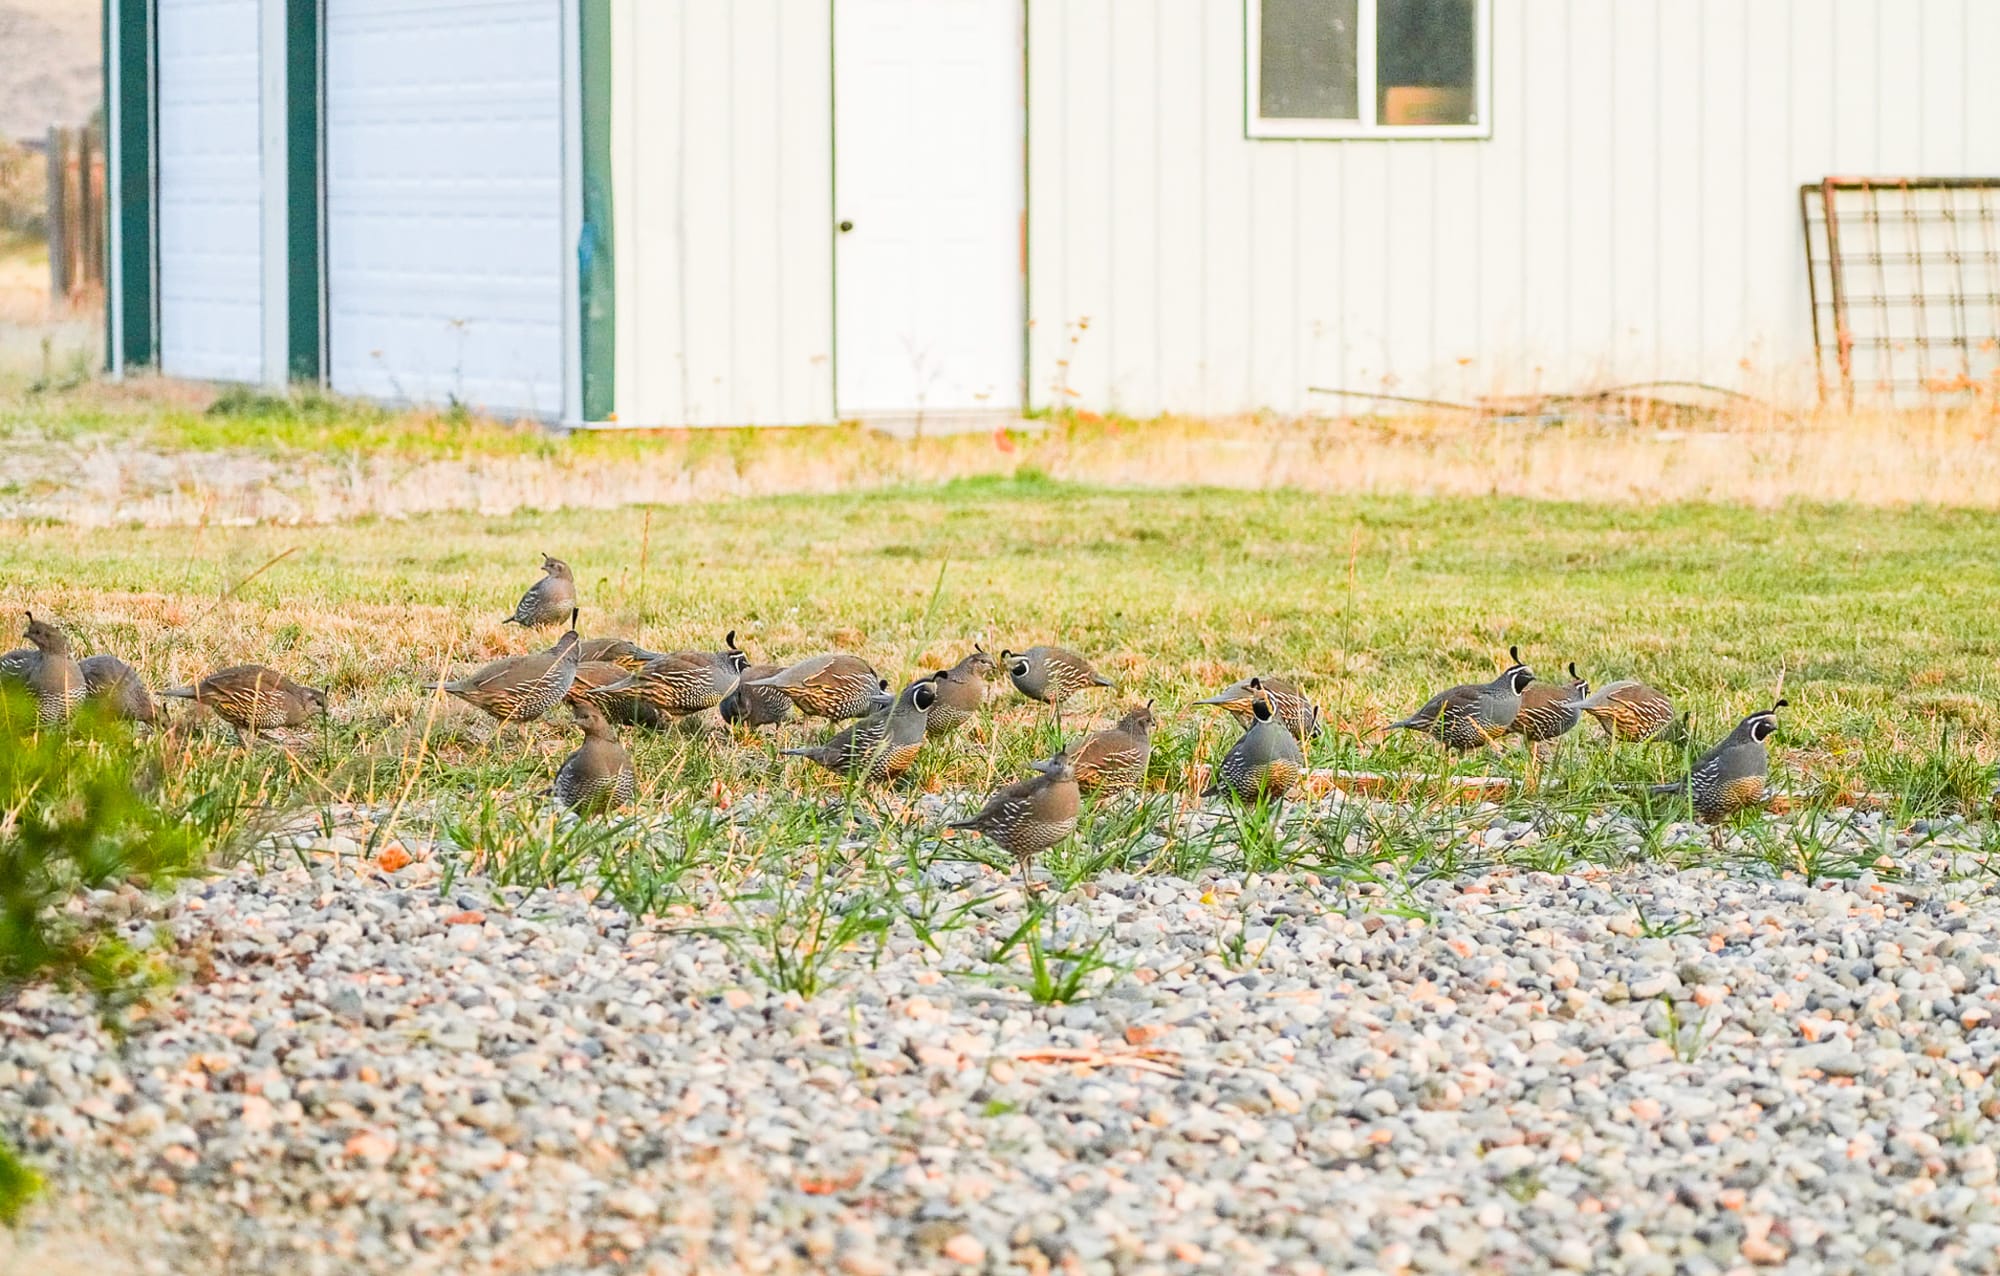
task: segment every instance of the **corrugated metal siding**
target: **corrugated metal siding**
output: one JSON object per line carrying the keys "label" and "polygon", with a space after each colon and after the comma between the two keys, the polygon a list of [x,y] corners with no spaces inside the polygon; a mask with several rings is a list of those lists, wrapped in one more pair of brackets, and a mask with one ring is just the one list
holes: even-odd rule
{"label": "corrugated metal siding", "polygon": [[2000,48],[2000,4],[1971,0],[1495,0],[1493,138],[1488,141],[1247,141],[1243,134],[1243,0],[1030,0],[1030,400],[1067,403],[1137,414],[1329,407],[1337,402],[1305,393],[1312,384],[1445,397],[1691,377],[1796,401],[1812,395],[1810,321],[1796,187],[1829,174],[2000,174],[1999,77],[1981,68],[1975,51]]}
{"label": "corrugated metal siding", "polygon": [[828,5],[778,0],[738,0],[726,5],[691,0],[614,0],[613,155],[618,274],[617,393],[619,422],[628,425],[772,425],[827,421],[833,417],[830,20]]}

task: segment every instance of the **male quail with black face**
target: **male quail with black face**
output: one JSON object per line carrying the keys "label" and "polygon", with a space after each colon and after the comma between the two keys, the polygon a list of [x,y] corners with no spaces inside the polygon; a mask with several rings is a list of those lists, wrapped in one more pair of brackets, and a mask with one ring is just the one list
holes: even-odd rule
{"label": "male quail with black face", "polygon": [[1072,835],[1077,825],[1080,811],[1079,785],[1067,753],[1059,752],[1045,762],[1033,763],[1037,775],[1007,784],[994,793],[980,811],[968,819],[947,825],[951,828],[976,831],[1016,858],[1026,888],[1033,858]]}
{"label": "male quail with black face", "polygon": [[525,591],[512,614],[502,621],[531,628],[555,625],[569,618],[576,609],[576,593],[572,571],[567,563],[544,554],[542,567],[545,576]]}
{"label": "male quail with black face", "polygon": [[422,684],[425,690],[441,690],[485,712],[502,723],[535,720],[566,699],[574,683],[578,667],[581,640],[574,627],[577,614],[571,612],[571,627],[550,651],[493,661],[462,680]]}
{"label": "male quail with black face", "polygon": [[1109,792],[1138,787],[1143,783],[1150,757],[1150,732],[1155,723],[1152,700],[1143,705],[1131,707],[1111,728],[1092,734],[1073,752],[1073,769],[1079,788],[1091,792]]}
{"label": "male quail with black face", "polygon": [[1522,693],[1534,680],[1533,673],[1520,659],[1517,646],[1509,649],[1513,663],[1489,683],[1456,686],[1436,695],[1410,716],[1390,724],[1388,729],[1411,729],[1433,736],[1450,749],[1464,751],[1488,747],[1511,726],[1520,709]]}
{"label": "male quail with black face", "polygon": [[1078,692],[1093,687],[1116,687],[1113,682],[1097,672],[1083,656],[1066,648],[1038,644],[1022,652],[1003,650],[999,658],[1014,686],[1024,697],[1051,705],[1059,727],[1064,701]]}
{"label": "male quail with black face", "polygon": [[1254,721],[1252,683],[1259,683],[1269,698],[1280,722],[1302,745],[1320,733],[1322,726],[1321,711],[1292,681],[1282,678],[1255,677],[1242,679],[1212,696],[1193,702],[1198,705],[1219,707],[1233,715],[1247,729]]}
{"label": "male quail with black face", "polygon": [[1727,737],[1696,760],[1685,784],[1653,785],[1651,792],[1661,795],[1688,792],[1696,815],[1705,823],[1718,824],[1745,809],[1764,804],[1768,762],[1767,742],[1777,729],[1777,711],[1789,703],[1781,698],[1770,708],[1747,715]]}
{"label": "male quail with black face", "polygon": [[934,705],[937,694],[933,675],[910,683],[894,700],[884,703],[886,692],[877,698],[877,707],[859,721],[844,728],[823,745],[785,750],[785,755],[806,758],[834,772],[861,781],[898,778],[909,770],[926,738],[928,710]]}
{"label": "male quail with black face", "polygon": [[585,736],[583,743],[563,762],[554,782],[554,795],[561,804],[586,816],[625,806],[632,801],[637,783],[630,757],[602,712],[593,703],[573,703],[572,711]]}
{"label": "male quail with black face", "polygon": [[807,658],[767,677],[743,684],[748,688],[768,688],[786,695],[802,714],[839,721],[869,714],[878,693],[888,685],[866,660],[841,651]]}
{"label": "male quail with black face", "polygon": [[300,684],[275,670],[255,663],[222,669],[189,686],[165,689],[162,697],[188,699],[209,709],[236,730],[239,741],[247,745],[261,731],[305,725],[315,713],[324,714],[328,700],[325,691]]}
{"label": "male quail with black face", "polygon": [[1253,722],[1216,767],[1213,782],[1202,796],[1228,796],[1244,802],[1284,799],[1303,773],[1303,758],[1296,738],[1277,720],[1273,705],[1257,679],[1252,679]]}

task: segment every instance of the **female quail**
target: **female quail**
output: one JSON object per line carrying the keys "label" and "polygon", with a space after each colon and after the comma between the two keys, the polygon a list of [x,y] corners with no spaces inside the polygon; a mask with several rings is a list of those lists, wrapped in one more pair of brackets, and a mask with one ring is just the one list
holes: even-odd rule
{"label": "female quail", "polygon": [[949,669],[935,675],[938,697],[929,714],[929,734],[934,738],[946,736],[956,731],[975,716],[984,703],[987,679],[996,667],[993,657],[976,645],[975,650]]}
{"label": "female quail", "polygon": [[749,666],[746,655],[735,644],[735,631],[728,632],[723,650],[709,652],[687,651],[664,654],[646,664],[641,670],[593,692],[591,698],[617,717],[621,710],[617,707],[631,701],[650,706],[660,714],[672,717],[691,715],[718,705],[738,684],[741,671]]}
{"label": "female quail", "polygon": [[1666,695],[1640,681],[1622,680],[1607,684],[1583,699],[1578,707],[1599,722],[1610,739],[1623,741],[1669,740],[1680,733],[1672,702]]}
{"label": "female quail", "polygon": [[899,778],[911,767],[926,738],[928,712],[937,699],[934,675],[912,682],[894,700],[883,703],[887,695],[878,698],[877,707],[859,721],[843,729],[827,742],[819,746],[784,750],[785,755],[803,757],[837,773],[862,781]]}
{"label": "female quail", "polygon": [[1321,712],[1292,681],[1281,678],[1245,678],[1194,704],[1220,707],[1234,716],[1247,728],[1254,723],[1252,682],[1260,682],[1281,724],[1302,744],[1318,735],[1322,727]]}
{"label": "female quail", "polygon": [[1519,711],[1523,691],[1535,680],[1532,672],[1520,659],[1517,647],[1510,647],[1511,665],[1489,683],[1455,686],[1431,698],[1416,713],[1389,725],[1388,730],[1411,729],[1433,736],[1451,750],[1465,751],[1489,746],[1511,726]]}
{"label": "female quail", "polygon": [[785,722],[792,714],[792,700],[783,690],[766,685],[756,685],[783,672],[783,667],[771,664],[754,664],[742,670],[736,687],[718,704],[718,711],[724,722],[744,725],[753,729]]}
{"label": "female quail", "polygon": [[189,686],[165,689],[162,697],[188,699],[207,708],[235,729],[239,742],[247,744],[261,731],[305,725],[313,714],[326,712],[327,700],[325,692],[294,681],[275,670],[255,663],[222,669]]}
{"label": "female quail", "polygon": [[747,687],[773,689],[786,695],[801,713],[834,721],[862,717],[870,712],[879,691],[887,688],[887,683],[865,660],[842,651],[808,658],[767,677],[745,683]]}
{"label": "female quail", "polygon": [[1075,652],[1061,647],[1038,645],[1023,652],[1001,651],[1000,657],[1016,690],[1024,696],[1050,705],[1060,727],[1062,704],[1075,693],[1093,687],[1115,688],[1115,684],[1097,672],[1084,657]]}
{"label": "female quail", "polygon": [[38,722],[52,726],[65,722],[87,693],[86,677],[72,655],[66,634],[54,623],[36,618],[28,611],[24,635],[30,644],[29,650],[8,654],[6,668],[9,676],[23,683],[36,701]]}
{"label": "female quail", "polygon": [[992,795],[980,811],[969,819],[948,824],[949,828],[977,831],[1017,859],[1025,890],[1033,857],[1065,840],[1077,827],[1080,805],[1078,778],[1066,753],[1059,752],[1045,762],[1032,763],[1038,775],[1004,785]]}
{"label": "female quail", "polygon": [[513,613],[501,621],[532,628],[551,626],[570,618],[576,607],[576,593],[572,571],[568,564],[545,554],[542,565],[544,576],[523,594]]}
{"label": "female quail", "polygon": [[1507,731],[1520,735],[1532,746],[1561,737],[1576,726],[1581,716],[1581,703],[1590,693],[1588,682],[1580,676],[1573,661],[1567,668],[1572,678],[1568,684],[1560,686],[1544,683],[1530,684],[1521,694],[1520,706]]}
{"label": "female quail", "polygon": [[578,670],[581,640],[574,627],[577,614],[571,612],[571,627],[550,651],[496,660],[466,678],[449,682],[421,684],[425,690],[441,690],[485,712],[502,723],[535,720],[566,699]]}
{"label": "female quail", "polygon": [[152,723],[156,716],[155,707],[141,677],[135,668],[113,655],[98,654],[78,662],[90,696],[104,704],[113,716],[124,721]]}
{"label": "female quail", "polygon": [[1215,769],[1214,781],[1202,796],[1228,796],[1247,803],[1263,800],[1282,801],[1303,774],[1303,759],[1297,739],[1276,719],[1276,711],[1258,678],[1251,679],[1253,721]]}
{"label": "female quail", "polygon": [[1129,708],[1113,727],[1089,736],[1074,753],[1073,767],[1079,787],[1090,792],[1109,792],[1139,787],[1144,781],[1150,757],[1150,732],[1155,723],[1152,700],[1145,704]]}
{"label": "female quail", "polygon": [[1689,793],[1695,813],[1704,823],[1717,824],[1744,809],[1763,805],[1768,767],[1766,741],[1775,733],[1777,709],[1787,707],[1788,702],[1780,698],[1771,708],[1747,715],[1726,738],[1696,760],[1685,784],[1652,785],[1653,794]]}
{"label": "female quail", "polygon": [[648,663],[664,654],[647,650],[627,639],[619,638],[600,638],[583,641],[579,659],[581,663],[601,662],[614,664],[629,672],[637,672]]}
{"label": "female quail", "polygon": [[625,806],[633,800],[636,784],[631,759],[602,712],[588,701],[572,704],[572,711],[585,736],[583,744],[564,761],[554,781],[554,797],[564,806],[586,816]]}

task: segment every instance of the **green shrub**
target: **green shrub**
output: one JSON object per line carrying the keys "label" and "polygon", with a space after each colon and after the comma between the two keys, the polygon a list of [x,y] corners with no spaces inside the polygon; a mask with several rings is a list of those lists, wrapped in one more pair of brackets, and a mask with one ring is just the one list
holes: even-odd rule
{"label": "green shrub", "polygon": [[[158,812],[138,789],[135,747],[125,729],[87,709],[67,730],[38,730],[32,701],[13,686],[0,683],[0,1002],[32,983],[89,991],[107,1022],[115,1027],[120,1013],[159,979],[158,967],[119,936],[117,919],[91,907],[89,893],[132,883],[159,890],[199,866],[198,833]],[[35,1186],[34,1174],[0,1144],[0,1222],[12,1222]]]}

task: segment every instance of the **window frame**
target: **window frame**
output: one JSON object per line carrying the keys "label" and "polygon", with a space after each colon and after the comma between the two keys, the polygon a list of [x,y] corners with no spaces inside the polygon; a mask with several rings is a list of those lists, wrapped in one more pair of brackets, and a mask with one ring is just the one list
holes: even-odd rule
{"label": "window frame", "polygon": [[1358,120],[1287,117],[1264,118],[1260,113],[1262,0],[1245,0],[1244,85],[1244,136],[1254,140],[1476,140],[1492,138],[1493,64],[1492,0],[1474,0],[1475,29],[1474,100],[1479,123],[1463,125],[1385,125],[1378,122],[1377,0],[1356,0],[1356,65]]}

